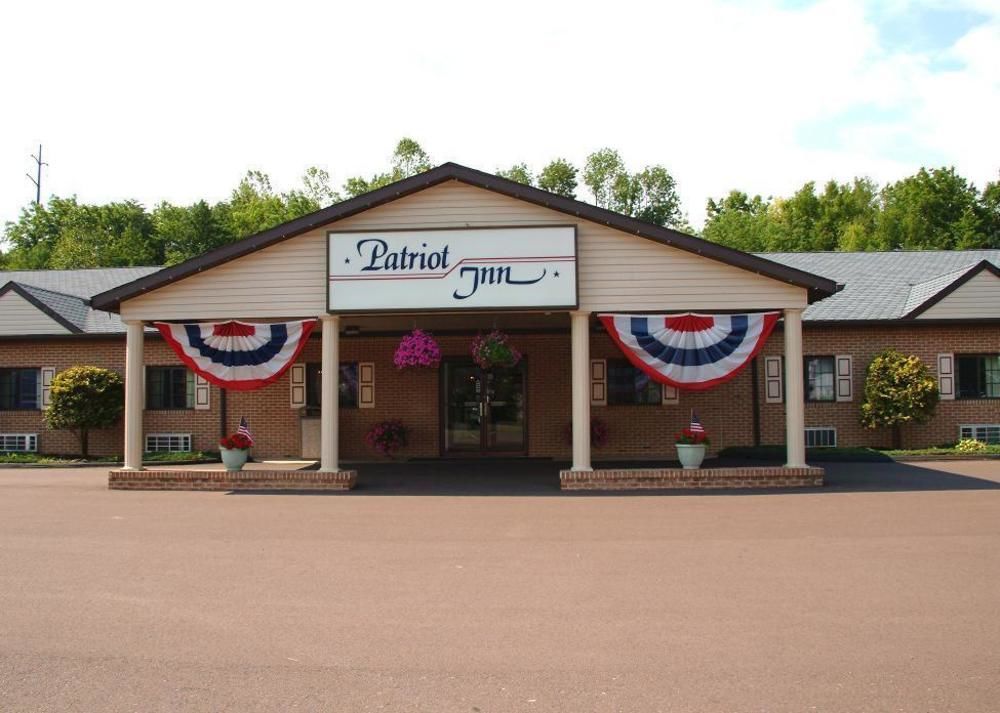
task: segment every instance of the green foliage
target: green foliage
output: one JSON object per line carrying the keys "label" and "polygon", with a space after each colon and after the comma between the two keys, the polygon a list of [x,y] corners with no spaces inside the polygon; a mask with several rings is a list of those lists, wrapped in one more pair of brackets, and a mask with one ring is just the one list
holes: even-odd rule
{"label": "green foliage", "polygon": [[527,165],[523,163],[513,165],[511,168],[505,170],[497,169],[497,175],[510,180],[530,186],[534,185],[534,179]]}
{"label": "green foliage", "polygon": [[882,209],[877,222],[874,239],[880,249],[954,249],[991,247],[984,235],[984,208],[980,204],[980,196],[973,185],[950,168],[929,169],[921,168],[916,174],[889,185],[882,191]]}
{"label": "green foliage", "polygon": [[[952,168],[928,168],[881,188],[865,177],[844,183],[829,180],[821,191],[810,181],[788,197],[763,197],[735,190],[717,200],[709,198],[703,236],[714,242],[750,252],[795,251],[1000,248],[1000,180],[987,183],[981,192]],[[0,261],[3,270],[174,264],[340,201],[343,196],[332,188],[329,173],[313,166],[303,174],[299,187],[284,193],[275,190],[267,173],[249,170],[226,200],[211,204],[203,200],[184,206],[161,202],[150,212],[134,200],[98,205],[80,204],[75,197],[52,197],[46,204],[25,206],[17,221],[5,224]],[[661,165],[652,165],[632,174],[617,151],[605,147],[588,156],[582,171],[563,158],[552,159],[536,176],[525,162],[497,172],[506,178],[574,199],[581,179],[597,205],[659,225],[693,233],[683,213],[674,177]],[[404,137],[395,146],[387,172],[347,178],[342,193],[351,198],[431,168],[431,159],[417,141]]]}
{"label": "green foliage", "polygon": [[91,429],[107,428],[115,424],[121,415],[124,405],[124,380],[118,372],[93,366],[76,366],[63,371],[55,376],[51,385],[51,402],[45,413],[46,425],[52,429],[68,429],[77,433],[81,444],[81,452],[84,457],[88,457],[88,434]]}
{"label": "green foliage", "polygon": [[[869,179],[861,177],[843,185],[830,180],[819,194],[810,181],[790,197],[770,200],[766,212],[709,198],[704,236],[715,242],[749,251],[855,251],[909,249],[959,249],[1000,247],[1000,183],[989,183],[981,193],[951,168],[920,169],[917,173],[880,189]],[[734,190],[729,197],[747,195]],[[731,210],[744,214],[733,216]]]}
{"label": "green foliage", "polygon": [[361,177],[348,178],[343,187],[344,192],[349,197],[355,197],[402,179],[430,169],[431,165],[430,157],[415,140],[405,137],[398,142],[391,159],[391,171],[387,173],[377,174],[368,179]]}
{"label": "green foliage", "polygon": [[543,168],[538,177],[538,188],[569,198],[576,198],[576,193],[578,169],[564,159],[558,158],[552,161]]}
{"label": "green foliage", "polygon": [[958,442],[955,448],[956,451],[962,453],[981,453],[986,452],[987,444],[981,441],[973,439],[963,439]]}
{"label": "green foliage", "polygon": [[926,422],[934,413],[939,397],[936,380],[922,361],[917,356],[905,355],[893,349],[887,349],[876,356],[868,367],[864,389],[865,399],[861,406],[861,424],[867,428],[890,427],[894,429],[894,445],[898,446],[899,427],[905,424]]}
{"label": "green foliage", "polygon": [[177,206],[164,202],[157,206],[153,213],[153,218],[155,229],[164,245],[166,264],[175,264],[235,240],[229,221],[229,204],[220,204],[210,207],[204,200],[187,207]]}
{"label": "green foliage", "polygon": [[757,195],[751,198],[745,193],[738,191],[731,191],[729,195],[717,201],[709,199],[707,205],[707,219],[703,234],[705,239],[745,251],[762,251],[769,241],[769,233],[772,227],[770,216],[770,203]]}
{"label": "green foliage", "polygon": [[583,171],[583,181],[591,189],[596,205],[658,225],[687,230],[691,230],[681,210],[681,204],[674,179],[664,167],[659,165],[649,166],[637,173],[629,173],[617,151],[605,147],[589,155]]}

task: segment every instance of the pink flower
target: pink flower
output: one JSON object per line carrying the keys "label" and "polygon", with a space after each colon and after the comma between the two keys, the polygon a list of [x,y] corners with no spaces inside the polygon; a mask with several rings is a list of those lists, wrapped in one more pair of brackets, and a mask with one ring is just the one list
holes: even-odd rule
{"label": "pink flower", "polygon": [[436,368],[441,362],[441,351],[439,346],[432,336],[428,333],[415,328],[410,334],[403,337],[394,355],[394,364],[399,369],[414,367]]}

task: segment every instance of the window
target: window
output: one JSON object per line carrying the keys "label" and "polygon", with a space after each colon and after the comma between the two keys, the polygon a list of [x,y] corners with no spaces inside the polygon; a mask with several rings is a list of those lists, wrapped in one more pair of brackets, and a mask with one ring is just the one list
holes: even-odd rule
{"label": "window", "polygon": [[835,377],[835,358],[831,356],[820,356],[818,357],[806,357],[804,366],[805,390],[806,402],[831,402],[836,400]]}
{"label": "window", "polygon": [[147,367],[146,376],[146,408],[153,410],[182,409],[192,409],[194,405],[194,374],[185,367]]}
{"label": "window", "polygon": [[39,380],[40,368],[5,368],[0,370],[0,410],[31,410],[39,408]]}
{"label": "window", "polygon": [[960,440],[969,439],[974,439],[989,444],[1000,444],[1000,424],[966,424],[960,426],[960,431],[959,436]]}
{"label": "window", "polygon": [[1000,355],[956,355],[957,389],[955,398],[964,399],[1000,398]]}
{"label": "window", "polygon": [[[341,362],[338,384],[339,390],[339,407],[344,408],[358,408],[358,362]],[[306,407],[308,412],[318,413],[321,407],[321,374],[320,363],[308,363],[306,373]]]}
{"label": "window", "polygon": [[836,447],[837,443],[836,429],[832,427],[805,427],[805,444],[807,448],[822,447]]}
{"label": "window", "polygon": [[662,396],[660,384],[654,381],[641,370],[624,361],[616,361],[608,360],[607,365],[607,404],[612,405],[640,405],[661,404]]}
{"label": "window", "polygon": [[188,452],[192,451],[192,434],[170,433],[155,433],[146,435],[145,452]]}
{"label": "window", "polygon": [[37,434],[13,433],[0,433],[0,452],[37,452]]}

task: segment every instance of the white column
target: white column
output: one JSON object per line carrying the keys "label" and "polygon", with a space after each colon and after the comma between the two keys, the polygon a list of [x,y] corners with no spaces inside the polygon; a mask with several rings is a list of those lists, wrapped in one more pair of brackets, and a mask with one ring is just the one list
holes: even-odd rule
{"label": "white column", "polygon": [[124,434],[124,470],[142,470],[143,439],[144,379],[144,328],[143,321],[126,321],[125,393]]}
{"label": "white column", "polygon": [[590,432],[590,387],[589,312],[575,311],[570,313],[571,323],[571,350],[572,408],[572,444],[573,458],[572,469],[576,471],[591,471]]}
{"label": "white column", "polygon": [[784,309],[785,398],[786,402],[786,467],[800,467],[805,466],[804,400],[803,353],[802,338],[802,309]]}
{"label": "white column", "polygon": [[339,339],[340,319],[339,315],[324,315],[320,317],[322,328],[321,374],[321,455],[320,470],[326,472],[335,472],[339,470],[339,391],[338,387],[339,373]]}

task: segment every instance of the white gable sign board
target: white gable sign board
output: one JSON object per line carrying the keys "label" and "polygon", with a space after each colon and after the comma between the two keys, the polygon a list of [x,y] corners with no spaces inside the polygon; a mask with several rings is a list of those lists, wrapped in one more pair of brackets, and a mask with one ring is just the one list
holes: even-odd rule
{"label": "white gable sign board", "polygon": [[576,235],[574,226],[347,232],[328,232],[329,312],[520,309],[574,309],[577,305]]}

